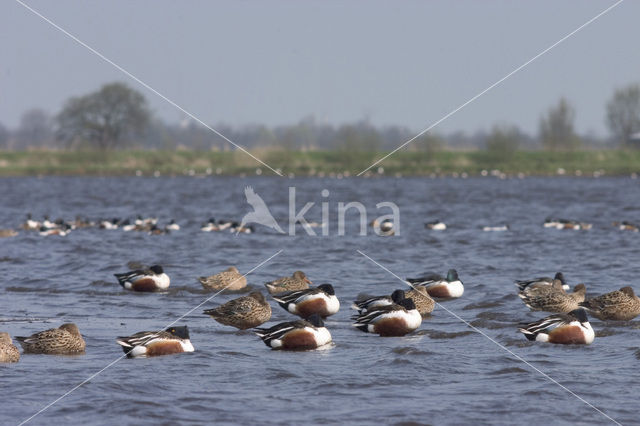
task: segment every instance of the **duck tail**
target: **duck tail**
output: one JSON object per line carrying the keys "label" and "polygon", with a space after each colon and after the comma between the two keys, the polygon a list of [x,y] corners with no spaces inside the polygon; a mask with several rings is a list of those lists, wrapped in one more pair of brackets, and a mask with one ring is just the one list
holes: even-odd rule
{"label": "duck tail", "polygon": [[525,324],[523,324],[519,330],[520,332],[524,334],[526,338],[530,341],[535,341],[538,333],[537,332],[533,332],[524,327],[528,326]]}
{"label": "duck tail", "polygon": [[121,285],[124,289],[126,280],[127,280],[128,274],[124,273],[126,274],[114,274],[114,275],[117,279],[120,285]]}
{"label": "duck tail", "polygon": [[352,325],[359,330],[365,332],[369,331],[368,330],[368,326],[367,324],[355,323]]}

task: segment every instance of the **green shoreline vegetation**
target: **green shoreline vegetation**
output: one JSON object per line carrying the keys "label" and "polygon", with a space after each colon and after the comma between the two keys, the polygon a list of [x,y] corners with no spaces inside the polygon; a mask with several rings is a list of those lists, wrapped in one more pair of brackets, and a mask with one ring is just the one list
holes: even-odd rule
{"label": "green shoreline vegetation", "polygon": [[[578,135],[574,130],[575,108],[563,97],[540,116],[538,136],[528,135],[511,123],[495,123],[489,131],[482,130],[470,135],[460,132],[441,135],[431,132],[417,134],[402,126],[374,126],[366,120],[338,125],[317,122],[312,115],[293,125],[267,126],[258,124],[235,127],[219,124],[219,135],[190,119],[178,123],[166,123],[153,115],[143,94],[121,82],[113,82],[85,95],[68,98],[55,117],[38,108],[25,111],[16,130],[0,126],[0,176],[67,175],[88,176],[155,175],[276,175],[272,168],[285,175],[306,176],[352,176],[367,170],[366,175],[409,176],[458,176],[493,175],[501,177],[529,175],[542,176],[561,175],[574,176],[627,175],[636,176],[640,169],[640,85],[634,84],[616,90],[606,106],[606,122],[612,135],[610,139]],[[236,143],[248,149],[250,153],[230,149]],[[408,140],[412,143],[398,152],[391,151]]]}
{"label": "green shoreline vegetation", "polygon": [[[0,176],[38,176],[42,175],[95,176],[168,175],[172,176],[187,175],[275,175],[272,171],[241,151],[203,151],[187,150],[169,151],[155,150],[71,151],[35,150],[31,151],[0,151]],[[628,176],[640,173],[640,150],[605,150],[558,152],[540,151],[516,151],[502,154],[485,150],[473,151],[397,152],[372,168],[366,175],[409,176],[471,176],[491,174],[505,176],[554,176],[558,175],[575,176]],[[324,176],[333,175],[354,176],[388,153],[382,152],[312,151],[287,151],[275,148],[250,150],[251,154],[286,175],[305,176]]]}

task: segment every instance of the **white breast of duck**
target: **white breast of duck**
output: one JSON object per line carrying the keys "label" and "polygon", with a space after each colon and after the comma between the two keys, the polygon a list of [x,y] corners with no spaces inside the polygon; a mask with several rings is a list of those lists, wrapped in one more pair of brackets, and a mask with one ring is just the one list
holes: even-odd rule
{"label": "white breast of duck", "polygon": [[158,288],[162,290],[167,289],[170,285],[170,280],[169,276],[165,273],[160,274],[152,275],[151,277],[155,283]]}

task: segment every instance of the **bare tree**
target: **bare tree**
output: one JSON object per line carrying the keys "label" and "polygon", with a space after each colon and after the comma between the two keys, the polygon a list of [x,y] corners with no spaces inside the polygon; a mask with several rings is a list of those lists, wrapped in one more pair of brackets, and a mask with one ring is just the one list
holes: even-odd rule
{"label": "bare tree", "polygon": [[16,139],[19,146],[23,148],[28,147],[42,147],[48,145],[53,139],[53,133],[51,119],[48,113],[41,109],[36,108],[25,111],[21,117],[19,126],[16,132]]}
{"label": "bare tree", "polygon": [[58,138],[70,144],[79,143],[86,141],[96,145],[99,149],[107,149],[116,147],[129,138],[141,135],[146,128],[150,120],[150,114],[146,100],[142,94],[122,83],[112,83],[103,86],[99,91],[83,96],[69,99],[62,110],[56,117],[58,126],[57,133]]}
{"label": "bare tree", "polygon": [[571,150],[576,148],[580,145],[580,141],[574,130],[575,110],[565,98],[561,98],[556,107],[551,107],[545,115],[540,119],[540,137],[544,149],[553,151],[564,150]]}
{"label": "bare tree", "polygon": [[631,135],[640,131],[640,85],[637,84],[616,90],[612,98],[607,105],[607,111],[606,122],[615,138],[623,144],[626,144],[629,140]]}

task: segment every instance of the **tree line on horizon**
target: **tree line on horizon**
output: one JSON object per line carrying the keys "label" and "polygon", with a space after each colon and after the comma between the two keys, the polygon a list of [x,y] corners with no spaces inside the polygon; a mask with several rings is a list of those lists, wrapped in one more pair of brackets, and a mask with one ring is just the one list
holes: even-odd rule
{"label": "tree line on horizon", "polygon": [[[24,112],[17,129],[9,129],[0,122],[0,149],[13,150],[44,149],[153,149],[230,150],[234,147],[205,127],[190,119],[176,124],[164,122],[153,115],[143,94],[121,82],[105,84],[97,91],[81,96],[69,98],[58,113],[52,116],[38,107]],[[605,121],[611,133],[611,138],[601,139],[586,135],[579,136],[574,129],[575,109],[567,99],[561,98],[540,117],[538,134],[534,136],[524,133],[515,125],[504,123],[496,124],[488,131],[478,131],[472,134],[454,132],[447,135],[429,132],[417,139],[406,149],[429,152],[465,149],[486,149],[498,155],[507,156],[518,150],[570,151],[585,148],[613,148],[640,145],[640,84],[633,84],[616,90],[607,104]],[[235,127],[223,124],[212,126],[235,143],[248,149],[267,148],[295,150],[385,151],[393,149],[415,136],[413,130],[400,126],[375,127],[366,120],[336,126],[317,122],[313,117],[306,117],[295,124],[272,127],[256,124]]]}

